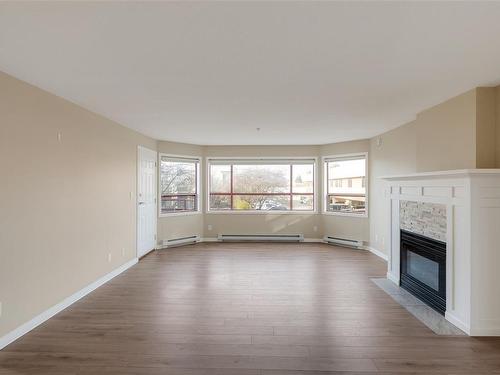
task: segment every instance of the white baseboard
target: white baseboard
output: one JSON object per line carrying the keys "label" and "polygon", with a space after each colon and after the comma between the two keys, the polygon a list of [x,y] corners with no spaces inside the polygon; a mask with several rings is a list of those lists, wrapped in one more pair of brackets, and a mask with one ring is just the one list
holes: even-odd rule
{"label": "white baseboard", "polygon": [[386,276],[388,280],[389,280],[393,282],[397,285],[399,286],[400,282],[399,278],[396,277],[389,272],[387,272]]}
{"label": "white baseboard", "polygon": [[23,324],[0,338],[0,350],[27,333],[46,321],[69,306],[120,274],[128,269],[137,263],[139,259],[135,258],[102,277],[70,296],[64,299],[64,300],[48,309],[29,321]]}
{"label": "white baseboard", "polygon": [[375,255],[376,255],[387,262],[388,260],[388,255],[372,247],[368,246],[364,246],[365,249],[369,251]]}
{"label": "white baseboard", "polygon": [[305,239],[301,242],[308,243],[324,243],[323,239],[321,238],[303,238]]}
{"label": "white baseboard", "polygon": [[[498,327],[484,328],[478,328],[470,330],[470,333],[467,333],[471,336],[500,336],[500,327],[496,326]],[[461,328],[461,329],[465,331],[465,330]]]}
{"label": "white baseboard", "polygon": [[[324,241],[320,238],[304,238],[303,243],[323,243]],[[203,237],[205,238],[201,238],[200,242],[221,242],[215,237]]]}
{"label": "white baseboard", "polygon": [[204,237],[206,238],[201,238],[200,242],[219,242],[218,238],[216,237]]}
{"label": "white baseboard", "polygon": [[465,332],[466,334],[471,335],[470,328],[470,327],[451,313],[447,311],[445,313],[445,319],[458,328]]}

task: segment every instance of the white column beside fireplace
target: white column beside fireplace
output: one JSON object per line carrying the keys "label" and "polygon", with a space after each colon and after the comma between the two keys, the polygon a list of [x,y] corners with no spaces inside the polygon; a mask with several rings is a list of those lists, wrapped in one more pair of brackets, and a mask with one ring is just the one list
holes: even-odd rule
{"label": "white column beside fireplace", "polygon": [[386,193],[388,199],[390,218],[390,233],[388,233],[389,257],[387,278],[399,284],[400,272],[400,201],[411,201],[444,204],[446,209],[446,319],[470,335],[477,336],[491,335],[500,337],[500,169],[472,169],[421,173],[417,174],[383,177],[388,183]]}

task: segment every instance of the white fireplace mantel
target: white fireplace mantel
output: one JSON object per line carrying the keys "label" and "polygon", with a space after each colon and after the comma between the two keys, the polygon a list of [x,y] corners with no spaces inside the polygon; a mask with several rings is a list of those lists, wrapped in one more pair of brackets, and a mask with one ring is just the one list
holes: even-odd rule
{"label": "white fireplace mantel", "polygon": [[446,237],[447,249],[446,282],[446,319],[470,335],[478,336],[485,335],[500,336],[500,169],[469,169],[463,170],[442,171],[382,177],[387,182],[386,195],[388,199],[390,224],[388,236],[389,242],[388,278],[399,285],[400,271],[400,201],[411,201],[437,203],[446,205],[447,229]]}

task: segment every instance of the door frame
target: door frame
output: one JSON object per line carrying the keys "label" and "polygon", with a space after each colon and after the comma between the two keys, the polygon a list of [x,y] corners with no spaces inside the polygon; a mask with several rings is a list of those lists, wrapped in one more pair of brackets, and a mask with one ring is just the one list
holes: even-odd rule
{"label": "door frame", "polygon": [[[158,187],[158,151],[150,149],[144,146],[139,145],[137,146],[136,169],[136,184],[135,199],[136,221],[136,257],[139,258],[144,256],[148,254],[152,251],[157,247],[158,216],[158,201],[157,197]],[[141,162],[140,164],[142,150],[146,150],[155,154],[155,173],[154,190],[155,188],[154,197],[155,206],[154,215],[154,237],[155,243],[153,249],[146,253],[139,256],[139,199],[138,199],[141,168]]]}

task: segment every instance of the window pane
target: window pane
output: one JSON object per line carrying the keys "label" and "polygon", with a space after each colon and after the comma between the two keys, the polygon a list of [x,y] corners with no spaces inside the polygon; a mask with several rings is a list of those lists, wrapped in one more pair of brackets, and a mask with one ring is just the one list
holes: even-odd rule
{"label": "window pane", "polygon": [[184,161],[174,160],[163,156],[160,161],[160,181],[161,203],[161,213],[165,213],[181,211],[195,211],[198,209],[197,204],[197,171],[198,163],[195,161]]}
{"label": "window pane", "polygon": [[162,194],[196,194],[196,169],[197,163],[193,162],[182,162],[166,160],[162,158],[161,163],[161,168],[160,172],[161,176],[161,186]]}
{"label": "window pane", "polygon": [[197,211],[197,202],[196,195],[162,195],[161,200],[161,212],[166,213],[180,211]]}
{"label": "window pane", "polygon": [[294,195],[293,196],[293,210],[308,210],[312,211],[314,208],[314,199],[312,195],[304,195],[296,194]]}
{"label": "window pane", "polygon": [[234,193],[271,193],[290,192],[290,165],[233,165]]}
{"label": "window pane", "polygon": [[210,186],[211,192],[220,193],[230,193],[231,187],[231,165],[210,165]]}
{"label": "window pane", "polygon": [[233,198],[233,210],[256,210],[279,211],[286,211],[290,209],[290,197],[287,195],[271,195],[273,196],[265,195],[235,195]]}
{"label": "window pane", "polygon": [[226,210],[231,209],[231,195],[210,195],[210,204],[209,208],[212,210]]}
{"label": "window pane", "polygon": [[292,166],[293,173],[292,175],[293,193],[314,193],[314,164],[298,164]]}
{"label": "window pane", "polygon": [[[314,163],[310,162],[306,163],[301,161],[295,164],[289,162],[271,161],[267,164],[262,160],[253,162],[249,160],[231,162],[230,160],[222,164],[209,164],[209,179],[210,183],[209,200],[209,210],[229,210],[274,211],[289,211],[291,207],[295,210],[314,211]],[[292,198],[295,203],[295,207],[290,206]]]}
{"label": "window pane", "polygon": [[328,190],[327,211],[354,213],[365,214],[366,191],[365,186],[366,158],[357,158],[352,160],[346,160],[330,161],[327,163],[328,173],[328,183],[327,188]]}
{"label": "window pane", "polygon": [[349,196],[343,195],[339,196],[335,195],[328,195],[328,210],[336,212],[343,212],[361,214],[365,214],[365,196]]}

